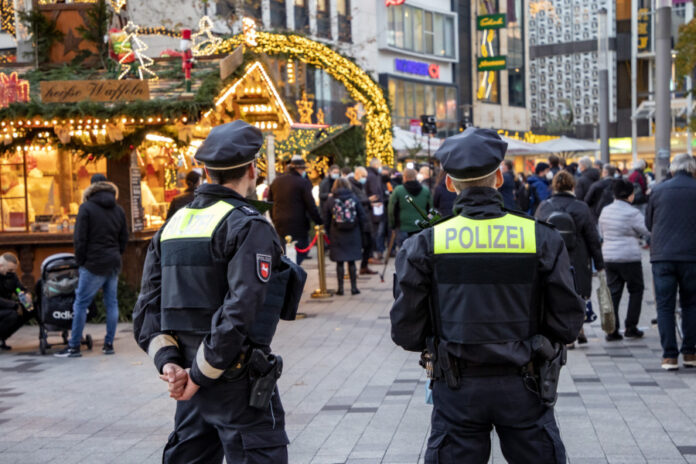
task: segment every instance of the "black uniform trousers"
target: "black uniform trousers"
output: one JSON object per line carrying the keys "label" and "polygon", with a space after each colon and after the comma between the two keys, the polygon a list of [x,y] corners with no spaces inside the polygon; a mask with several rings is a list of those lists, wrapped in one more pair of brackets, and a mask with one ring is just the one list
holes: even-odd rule
{"label": "black uniform trousers", "polygon": [[527,390],[520,375],[465,377],[461,379],[461,387],[456,390],[450,389],[443,380],[433,382],[433,395],[432,430],[425,457],[425,464],[484,464],[488,462],[491,450],[490,431],[495,427],[505,459],[511,464],[566,464],[565,451],[554,416],[553,409],[543,405],[537,394]]}
{"label": "black uniform trousers", "polygon": [[628,307],[624,327],[627,329],[635,329],[639,322],[644,288],[643,271],[641,262],[637,262],[615,263],[609,262],[605,264],[606,268],[607,282],[612,298],[616,323],[616,333],[619,329],[619,306],[625,284],[629,294]]}
{"label": "black uniform trousers", "polygon": [[[285,423],[284,412],[277,389],[268,408],[264,410],[252,408],[248,405],[250,394],[251,383],[246,367],[241,370],[224,374],[213,386],[201,387],[190,401],[178,401],[175,417],[175,429],[170,436],[163,453],[163,464],[196,464],[221,463],[224,455],[227,463],[244,464],[288,464],[287,446],[289,441],[285,431]],[[179,341],[186,358],[186,367],[190,367],[201,337],[179,337]]]}

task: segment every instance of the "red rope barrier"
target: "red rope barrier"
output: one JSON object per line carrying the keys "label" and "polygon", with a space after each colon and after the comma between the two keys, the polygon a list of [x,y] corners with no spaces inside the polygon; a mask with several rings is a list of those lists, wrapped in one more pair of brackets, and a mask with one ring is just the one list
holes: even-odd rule
{"label": "red rope barrier", "polygon": [[310,251],[316,243],[317,239],[317,235],[315,235],[312,241],[307,248],[303,249],[301,249],[296,246],[295,247],[296,251],[299,253],[306,253]]}
{"label": "red rope barrier", "polygon": [[330,245],[330,241],[327,235],[324,235],[324,240],[327,245]]}

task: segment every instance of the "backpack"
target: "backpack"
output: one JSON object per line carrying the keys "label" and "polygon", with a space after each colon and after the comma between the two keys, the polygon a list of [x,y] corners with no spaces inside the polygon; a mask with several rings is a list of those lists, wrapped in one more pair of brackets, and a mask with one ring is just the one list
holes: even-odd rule
{"label": "backpack", "polygon": [[351,230],[357,225],[357,206],[354,198],[349,197],[343,200],[335,198],[332,207],[332,215],[334,223],[339,230]]}
{"label": "backpack", "polygon": [[[553,225],[557,229],[564,241],[567,250],[570,251],[574,249],[577,245],[576,228],[575,222],[572,216],[563,208],[559,208],[550,215],[545,221]],[[551,205],[555,206],[551,200]]]}

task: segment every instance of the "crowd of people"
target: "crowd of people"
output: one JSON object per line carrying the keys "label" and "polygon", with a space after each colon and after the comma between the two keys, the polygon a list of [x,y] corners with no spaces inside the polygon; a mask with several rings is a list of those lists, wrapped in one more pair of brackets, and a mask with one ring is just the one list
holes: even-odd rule
{"label": "crowd of people", "polygon": [[[643,249],[650,248],[658,312],[658,324],[664,349],[662,366],[666,369],[678,368],[675,329],[676,296],[679,291],[684,339],[682,350],[685,366],[696,366],[696,313],[696,258],[696,239],[688,232],[696,229],[696,213],[680,195],[696,200],[695,161],[687,155],[678,155],[673,160],[668,181],[658,185],[643,159],[634,162],[630,170],[621,170],[614,166],[585,156],[573,163],[552,154],[547,161],[538,162],[530,174],[515,173],[512,160],[504,160],[501,166],[503,185],[498,189],[505,209],[525,213],[555,224],[563,237],[574,267],[576,291],[587,302],[586,323],[597,318],[591,303],[593,274],[605,272],[616,318],[616,331],[605,336],[608,341],[642,337],[645,333],[638,327],[645,288],[642,261]],[[309,245],[310,221],[324,225],[329,238],[329,258],[336,263],[338,296],[344,294],[345,264],[348,268],[352,294],[358,293],[357,276],[377,273],[369,266],[383,263],[392,237],[392,256],[405,239],[421,230],[416,223],[422,216],[409,202],[411,198],[424,212],[434,209],[443,217],[451,216],[456,194],[447,188],[443,170],[409,164],[400,172],[374,159],[366,166],[348,167],[332,166],[316,188],[306,177],[305,161],[298,157],[290,161],[288,172],[274,180],[267,197],[274,202],[271,218],[281,236],[290,235],[301,251]],[[619,317],[619,307],[625,286],[628,296],[628,310],[622,323]],[[586,335],[581,331],[576,342],[587,343]],[[307,255],[299,252],[298,263]]]}
{"label": "crowd of people", "polygon": [[443,176],[436,181],[431,175],[431,171],[426,165],[417,170],[413,167],[408,167],[400,172],[382,164],[378,159],[371,159],[367,166],[342,167],[332,164],[323,180],[315,188],[306,176],[307,166],[301,157],[293,157],[288,165],[286,173],[278,177],[271,183],[266,199],[273,202],[271,218],[280,236],[290,236],[298,251],[298,264],[305,260],[310,242],[310,224],[323,225],[328,236],[329,258],[336,263],[337,279],[337,295],[344,295],[345,266],[347,265],[351,286],[351,294],[358,294],[357,275],[374,275],[378,272],[369,266],[383,264],[390,244],[392,257],[396,248],[409,236],[421,230],[416,223],[421,217],[415,208],[408,203],[407,198],[411,197],[416,204],[426,212],[435,207],[446,215],[451,215],[455,194],[446,190]]}

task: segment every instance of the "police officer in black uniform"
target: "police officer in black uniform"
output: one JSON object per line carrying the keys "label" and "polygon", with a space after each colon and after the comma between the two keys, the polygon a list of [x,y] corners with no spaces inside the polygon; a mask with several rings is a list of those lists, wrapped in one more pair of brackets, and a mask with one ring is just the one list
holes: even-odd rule
{"label": "police officer in black uniform", "polygon": [[[506,460],[511,463],[565,464],[565,451],[553,414],[554,390],[551,401],[547,393],[557,379],[565,344],[575,339],[583,323],[584,304],[575,292],[570,262],[560,235],[549,226],[530,217],[504,210],[502,198],[497,189],[504,182],[500,166],[508,145],[493,131],[470,128],[446,140],[436,154],[447,175],[447,188],[458,193],[453,216],[405,241],[396,259],[395,302],[391,311],[392,339],[408,351],[424,351],[422,362],[432,373],[433,404],[432,430],[425,459],[426,463],[487,463],[490,453],[490,430],[496,428]],[[541,352],[549,354],[554,363],[541,359]]]}
{"label": "police officer in black uniform", "polygon": [[[270,223],[245,198],[254,195],[257,172],[255,158],[263,142],[262,132],[240,120],[213,128],[194,157],[204,164],[211,182],[198,188],[191,204],[177,212],[154,237],[147,252],[141,290],[134,312],[134,328],[136,341],[153,359],[162,379],[168,383],[170,396],[178,400],[174,430],[165,446],[163,463],[221,463],[224,455],[227,463],[287,463],[288,438],[284,429],[284,411],[273,381],[268,400],[259,407],[250,407],[250,398],[255,387],[253,375],[263,376],[266,372],[252,373],[250,355],[255,351],[270,366],[278,360],[270,352],[270,345],[278,320],[278,314],[268,312],[264,305],[271,277],[279,266],[282,252],[279,238]],[[273,370],[276,379],[281,371]]]}

